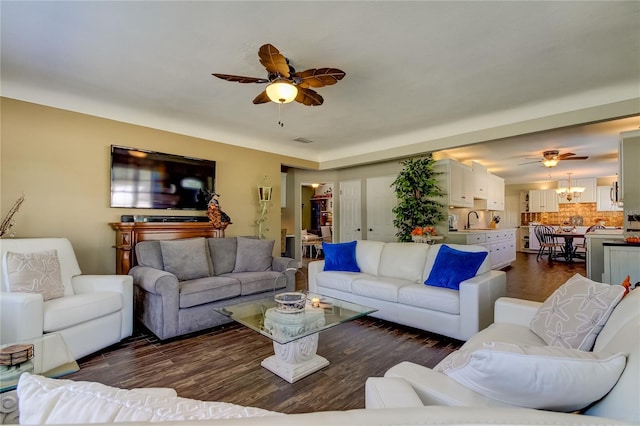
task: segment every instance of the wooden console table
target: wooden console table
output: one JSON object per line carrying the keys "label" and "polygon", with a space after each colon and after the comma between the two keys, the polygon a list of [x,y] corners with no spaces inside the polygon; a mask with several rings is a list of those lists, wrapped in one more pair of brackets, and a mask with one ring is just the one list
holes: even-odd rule
{"label": "wooden console table", "polygon": [[137,243],[142,241],[167,240],[200,237],[224,238],[224,230],[220,229],[214,229],[210,222],[119,222],[117,223],[110,223],[111,228],[116,231],[116,240],[115,244],[116,252],[116,274],[127,275],[131,267],[137,265],[134,248]]}

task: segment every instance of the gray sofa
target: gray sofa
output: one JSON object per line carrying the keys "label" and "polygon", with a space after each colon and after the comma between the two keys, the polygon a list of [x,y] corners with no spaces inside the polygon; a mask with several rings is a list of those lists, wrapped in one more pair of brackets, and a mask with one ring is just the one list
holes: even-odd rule
{"label": "gray sofa", "polygon": [[135,247],[137,263],[130,271],[134,284],[134,317],[162,340],[205,329],[230,322],[228,317],[219,313],[214,309],[237,303],[268,297],[276,290],[281,291],[293,291],[295,287],[295,277],[296,261],[290,258],[272,256],[274,241],[242,237],[226,238],[194,238],[178,240],[152,241],[139,242]]}

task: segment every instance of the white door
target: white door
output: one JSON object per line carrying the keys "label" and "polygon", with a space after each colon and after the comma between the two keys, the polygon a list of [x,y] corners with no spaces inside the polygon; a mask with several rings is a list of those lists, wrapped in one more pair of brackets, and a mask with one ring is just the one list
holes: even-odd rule
{"label": "white door", "polygon": [[340,234],[340,241],[345,242],[362,239],[361,218],[361,180],[339,182],[339,212]]}
{"label": "white door", "polygon": [[517,228],[520,224],[520,214],[519,207],[520,209],[519,196],[517,195],[510,195],[505,197],[505,204],[503,221],[499,222],[499,226],[503,228]]}
{"label": "white door", "polygon": [[391,184],[395,179],[395,176],[386,176],[367,179],[367,187],[366,191],[367,197],[367,239],[371,240],[389,242],[397,242],[398,238],[396,235],[397,230],[393,224],[394,216],[392,210],[397,204],[397,198]]}

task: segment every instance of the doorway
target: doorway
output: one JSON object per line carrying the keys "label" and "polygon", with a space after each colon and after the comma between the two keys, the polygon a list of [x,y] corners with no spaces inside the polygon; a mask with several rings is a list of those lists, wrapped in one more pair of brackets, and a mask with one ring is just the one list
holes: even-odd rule
{"label": "doorway", "polygon": [[322,242],[333,242],[333,224],[334,212],[333,183],[302,183],[301,188],[301,257],[304,260],[323,258]]}

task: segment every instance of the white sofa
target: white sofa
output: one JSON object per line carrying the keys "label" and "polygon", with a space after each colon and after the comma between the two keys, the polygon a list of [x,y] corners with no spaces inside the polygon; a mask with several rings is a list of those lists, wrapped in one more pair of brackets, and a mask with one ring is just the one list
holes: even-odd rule
{"label": "white sofa", "polygon": [[[590,415],[627,422],[640,425],[640,289],[635,289],[617,305],[595,341],[592,353],[627,354],[626,365],[615,386],[601,399],[583,411],[587,416],[577,420],[575,424],[585,424],[591,421]],[[389,369],[383,378],[368,378],[366,385],[366,408],[387,408],[407,406],[461,406],[490,407],[513,407],[473,391],[446,375],[435,371],[446,359],[432,369],[409,362],[403,362]],[[495,304],[495,323],[466,342],[458,351],[481,348],[484,342],[507,342],[523,345],[542,347],[546,344],[528,328],[541,303],[501,297]],[[593,389],[594,384],[588,384],[588,380],[594,379],[592,374],[584,374],[585,386]],[[514,382],[520,381],[514,376]]]}
{"label": "white sofa", "polygon": [[125,275],[82,275],[72,245],[67,238],[29,238],[25,239],[0,239],[0,250],[3,260],[7,251],[15,253],[33,253],[48,250],[57,250],[61,279],[64,286],[64,296],[44,301],[42,295],[37,293],[7,292],[7,280],[4,262],[1,276],[2,291],[0,295],[0,314],[1,328],[0,343],[5,344],[37,338],[47,333],[56,332],[62,335],[73,357],[77,359],[116,343],[132,334],[133,322],[133,284],[132,277]]}
{"label": "white sofa", "polygon": [[[498,298],[506,295],[506,272],[491,270],[488,255],[474,277],[462,282],[458,291],[446,288],[429,286],[424,284],[432,269],[441,244],[434,245],[411,243],[388,243],[358,239],[356,246],[356,260],[361,272],[324,271],[324,261],[312,261],[308,267],[308,279],[310,292],[360,304],[378,309],[372,316],[461,340],[466,340],[493,322],[494,303]],[[482,246],[447,244],[451,248],[462,251],[473,252],[487,251]]]}
{"label": "white sofa", "polygon": [[[178,397],[173,389],[160,389],[156,388],[127,390],[114,388],[91,382],[77,382],[44,378],[40,376],[24,375],[18,387],[22,424],[111,424],[116,422],[129,425],[145,425],[155,421],[168,426],[220,425],[224,426],[243,425],[264,426],[303,425],[307,426],[344,425],[390,426],[397,425],[477,425],[498,424],[521,425],[608,425],[625,423],[609,419],[518,408],[477,407],[454,407],[411,405],[406,403],[393,407],[373,409],[357,409],[341,411],[326,411],[285,415],[260,409],[221,402],[197,401]],[[386,390],[397,391],[398,386],[391,386]]]}

